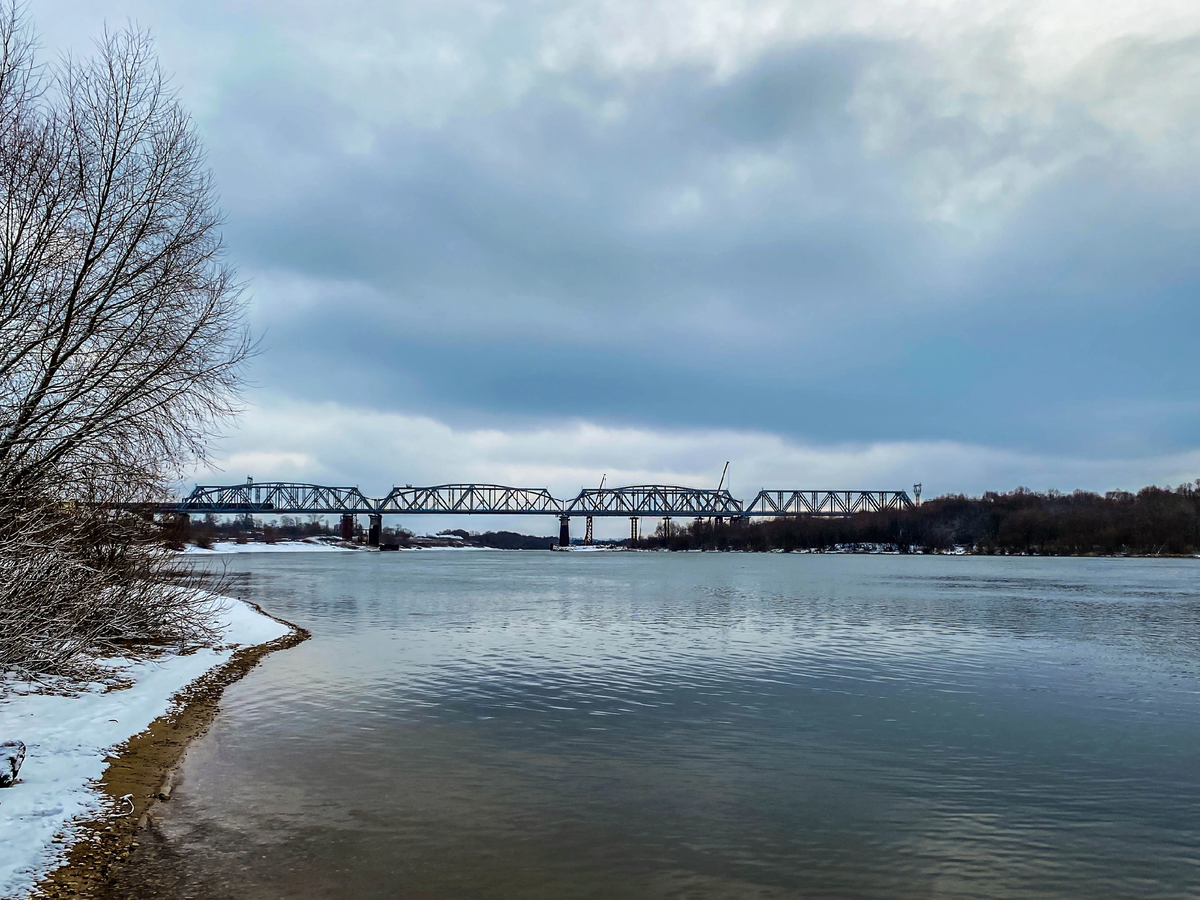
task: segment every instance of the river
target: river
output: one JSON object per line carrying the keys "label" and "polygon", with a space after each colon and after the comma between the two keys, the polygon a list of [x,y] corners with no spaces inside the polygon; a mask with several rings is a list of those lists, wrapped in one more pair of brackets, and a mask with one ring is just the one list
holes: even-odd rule
{"label": "river", "polygon": [[313,632],[312,641],[273,656],[228,691],[214,726],[187,754],[180,785],[114,886],[115,896],[222,898],[836,898],[1197,897],[1200,888],[1200,561],[893,556],[420,551],[399,553],[257,554],[229,558],[232,591]]}

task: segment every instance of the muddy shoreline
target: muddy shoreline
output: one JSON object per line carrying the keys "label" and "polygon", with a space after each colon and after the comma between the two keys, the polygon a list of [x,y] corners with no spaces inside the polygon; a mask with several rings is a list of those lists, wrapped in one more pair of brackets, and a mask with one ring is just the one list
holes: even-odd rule
{"label": "muddy shoreline", "polygon": [[[170,798],[174,773],[192,741],[205,733],[219,711],[223,690],[243,677],[267,655],[299,645],[311,636],[308,631],[269,614],[251,602],[257,611],[287,626],[291,632],[270,642],[237,650],[229,661],[210,670],[172,698],[172,709],[144,730],[116,748],[97,787],[111,800],[110,815],[83,823],[63,865],[42,878],[29,895],[34,898],[87,898],[93,900],[106,896],[106,888],[117,867],[137,845],[137,837],[146,827],[153,806]],[[134,809],[123,816],[116,811],[129,809],[131,803]]]}

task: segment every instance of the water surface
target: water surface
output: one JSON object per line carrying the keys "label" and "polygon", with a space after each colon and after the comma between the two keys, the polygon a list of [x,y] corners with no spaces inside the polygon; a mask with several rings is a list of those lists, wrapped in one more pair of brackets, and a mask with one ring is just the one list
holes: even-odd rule
{"label": "water surface", "polygon": [[235,592],[314,632],[312,641],[270,659],[227,693],[220,717],[186,757],[183,780],[126,884],[162,879],[168,893],[187,897],[291,898],[1200,897],[1200,568],[1195,561],[1081,560],[734,554],[575,554],[423,551],[392,553],[233,556]]}

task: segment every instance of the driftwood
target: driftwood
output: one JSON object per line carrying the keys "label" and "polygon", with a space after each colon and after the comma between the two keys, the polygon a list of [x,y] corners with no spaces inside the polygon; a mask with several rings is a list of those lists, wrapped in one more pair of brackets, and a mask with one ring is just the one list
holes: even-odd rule
{"label": "driftwood", "polygon": [[26,746],[20,741],[5,741],[0,743],[0,788],[10,787],[17,781],[20,769],[26,756]]}

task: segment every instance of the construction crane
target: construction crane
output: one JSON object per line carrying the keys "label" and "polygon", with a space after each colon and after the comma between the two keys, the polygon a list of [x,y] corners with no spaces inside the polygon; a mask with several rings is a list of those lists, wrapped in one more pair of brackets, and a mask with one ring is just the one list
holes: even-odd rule
{"label": "construction crane", "polygon": [[[717,491],[719,494],[724,484],[730,462],[726,460],[718,486]],[[724,521],[722,517],[717,517],[714,523],[718,526],[722,525]]]}
{"label": "construction crane", "polygon": [[[583,542],[585,546],[590,546],[594,544],[593,524],[593,517],[589,514],[586,518],[585,538]],[[602,491],[606,480],[606,473],[604,473],[599,486],[599,490]]]}

